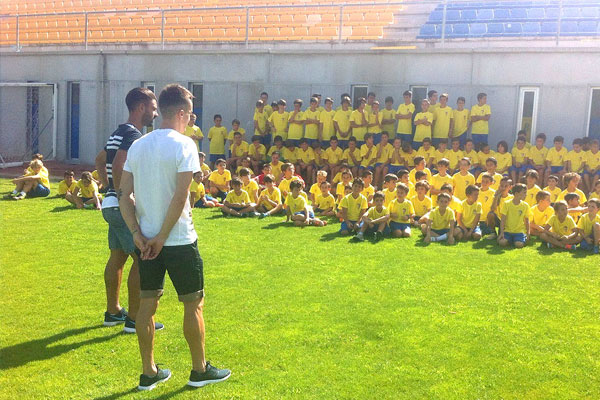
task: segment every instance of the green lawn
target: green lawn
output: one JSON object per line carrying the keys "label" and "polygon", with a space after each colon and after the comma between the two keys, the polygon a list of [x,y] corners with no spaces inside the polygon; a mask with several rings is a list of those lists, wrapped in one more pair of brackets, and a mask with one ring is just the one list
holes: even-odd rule
{"label": "green lawn", "polygon": [[[194,391],[185,388],[190,368],[188,348],[181,332],[183,310],[169,281],[156,318],[167,326],[156,335],[156,360],[174,371],[171,380],[149,393],[134,393],[141,369],[136,336],[121,334],[121,327],[107,328],[101,326],[105,304],[103,269],[107,257],[106,226],[99,211],[71,209],[64,200],[52,198],[19,201],[1,200],[0,287],[0,399],[113,399],[124,398],[283,399],[416,399],[547,399],[600,398],[600,312],[599,275],[600,257],[550,251],[536,243],[522,250],[503,250],[491,242],[423,245],[418,237],[354,244],[336,234],[339,224],[318,228],[293,228],[282,223],[282,219],[223,219],[217,210],[194,210],[194,218],[201,241],[199,247],[205,263],[207,355],[214,365],[233,369],[229,381]],[[10,190],[10,181],[0,179],[0,194]],[[122,285],[122,303],[126,306],[126,285]]]}

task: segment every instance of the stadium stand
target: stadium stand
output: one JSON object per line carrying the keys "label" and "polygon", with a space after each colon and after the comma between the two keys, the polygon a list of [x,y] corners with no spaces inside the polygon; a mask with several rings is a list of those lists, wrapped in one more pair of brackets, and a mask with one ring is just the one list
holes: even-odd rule
{"label": "stadium stand", "polygon": [[[26,45],[63,44],[81,43],[85,38],[85,16],[82,12],[88,12],[88,43],[107,43],[158,42],[162,40],[161,29],[163,23],[161,10],[165,10],[164,37],[167,42],[204,41],[237,42],[246,40],[246,6],[281,6],[273,8],[249,8],[248,13],[248,41],[327,41],[340,39],[340,8],[333,6],[321,6],[320,2],[289,0],[278,0],[274,3],[261,0],[244,1],[226,0],[181,0],[7,0],[0,3],[0,15],[19,15],[19,42]],[[352,0],[353,5],[344,8],[341,36],[343,40],[376,40],[383,37],[385,27],[393,23],[395,13],[402,9],[397,5],[388,5],[389,1]],[[14,45],[17,38],[17,17],[1,19],[0,45]],[[26,14],[59,13],[79,13],[81,14],[32,16]],[[184,8],[199,8],[192,11],[176,11]]]}
{"label": "stadium stand", "polygon": [[[559,0],[542,2],[538,1],[470,2],[451,2],[447,5],[446,14],[445,37],[449,39],[458,38],[494,38],[576,36],[600,36],[600,0],[563,0],[561,13]],[[418,37],[420,39],[440,39],[442,35],[443,5],[438,5],[430,14],[427,22],[422,25]]]}

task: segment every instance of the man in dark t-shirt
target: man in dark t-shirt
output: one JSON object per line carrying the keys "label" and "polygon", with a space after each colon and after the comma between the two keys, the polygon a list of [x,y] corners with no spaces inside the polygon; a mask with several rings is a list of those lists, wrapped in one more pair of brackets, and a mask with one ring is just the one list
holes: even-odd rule
{"label": "man in dark t-shirt", "polygon": [[[134,88],[126,95],[126,102],[129,112],[128,121],[117,128],[108,139],[104,149],[100,151],[95,161],[101,183],[108,188],[102,206],[102,214],[109,226],[108,233],[108,242],[110,250],[110,256],[105,268],[104,276],[107,300],[107,309],[104,316],[104,326],[113,326],[124,323],[124,333],[135,333],[135,320],[139,305],[140,288],[139,273],[139,260],[135,252],[133,237],[122,218],[117,197],[121,176],[129,148],[135,140],[139,139],[142,135],[141,131],[142,127],[150,125],[158,115],[156,98],[153,92],[145,88]],[[128,280],[128,286],[129,312],[120,306],[119,299],[119,293],[123,269],[126,262],[130,256],[133,261]],[[157,323],[155,329],[163,329],[163,324]]]}

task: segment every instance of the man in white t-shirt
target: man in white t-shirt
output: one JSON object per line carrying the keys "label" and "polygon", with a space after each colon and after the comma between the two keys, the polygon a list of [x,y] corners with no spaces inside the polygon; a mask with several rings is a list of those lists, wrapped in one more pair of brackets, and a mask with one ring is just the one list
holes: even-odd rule
{"label": "man in white t-shirt", "polygon": [[154,361],[153,347],[154,339],[154,315],[163,292],[164,278],[166,271],[184,305],[184,332],[192,357],[192,368],[188,385],[197,387],[226,380],[231,375],[231,371],[217,368],[206,362],[204,347],[204,322],[202,314],[204,293],[203,264],[197,248],[197,235],[193,224],[191,209],[188,199],[190,186],[194,172],[201,171],[196,146],[192,139],[183,135],[192,113],[192,94],[181,85],[173,84],[165,87],[159,95],[158,106],[163,119],[160,128],[135,141],[129,149],[117,195],[123,218],[131,232],[140,258],[140,305],[136,322],[136,328],[144,372],[140,376],[139,390],[151,390],[159,383],[170,378],[171,370],[158,368]]}

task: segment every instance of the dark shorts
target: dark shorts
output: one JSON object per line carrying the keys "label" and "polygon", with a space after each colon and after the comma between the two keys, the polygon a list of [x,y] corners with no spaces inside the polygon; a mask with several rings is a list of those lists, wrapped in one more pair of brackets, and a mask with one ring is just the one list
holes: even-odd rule
{"label": "dark shorts", "polygon": [[[187,302],[195,300],[204,296],[203,284],[203,261],[199,254],[196,241],[195,243],[178,246],[165,246],[154,260],[140,260],[140,265],[139,269],[140,275],[141,298],[156,298],[162,296],[163,292],[165,273],[168,272],[170,278],[181,302]],[[139,249],[135,252],[140,255]]]}
{"label": "dark shorts", "polygon": [[85,203],[92,199],[91,197],[80,197],[81,201],[84,203]]}
{"label": "dark shorts", "polygon": [[[481,229],[479,225],[477,225],[473,230],[473,232],[472,233],[481,235],[482,233]],[[468,230],[461,228],[463,227],[457,226],[457,227],[464,235],[467,231]]]}
{"label": "dark shorts", "polygon": [[390,221],[389,225],[392,232],[393,231],[399,230],[404,232],[411,233],[411,227],[410,223],[401,223],[393,221]]}
{"label": "dark shorts", "polygon": [[[341,224],[340,228],[340,232],[345,231],[349,231],[350,229],[346,221],[343,221]],[[352,224],[356,224],[357,221],[348,221],[351,222]]]}
{"label": "dark shorts", "polygon": [[449,231],[449,229],[431,229],[433,232],[440,236],[448,233]]}
{"label": "dark shorts", "polygon": [[593,239],[593,235],[586,238],[591,239],[592,239],[592,244],[589,244],[586,240],[582,240],[580,243],[580,249],[588,251],[592,251],[594,247]]}
{"label": "dark shorts", "polygon": [[396,174],[401,171],[408,171],[407,167],[403,166],[400,166],[390,165],[388,171],[388,173],[392,174]]}
{"label": "dark shorts", "polygon": [[513,244],[516,242],[520,242],[525,243],[526,241],[526,235],[523,233],[514,233],[504,232],[504,237],[509,243]]}
{"label": "dark shorts", "polygon": [[551,166],[551,173],[554,174],[558,173],[564,169],[564,167],[562,166]]}
{"label": "dark shorts", "polygon": [[103,217],[109,226],[108,233],[108,239],[109,249],[114,250],[121,250],[128,254],[134,253],[135,249],[133,238],[121,215],[120,208],[116,207],[112,207],[110,208],[103,208],[102,213]]}
{"label": "dark shorts", "polygon": [[588,170],[587,169],[583,171],[582,175],[596,176],[600,176],[600,169],[594,173],[593,174]]}
{"label": "dark shorts", "polygon": [[[311,210],[309,210],[309,216],[308,214],[309,219],[314,219],[315,216],[313,211]],[[295,215],[301,215],[305,217],[306,217],[306,212],[304,211],[298,211],[300,212],[296,212]]]}
{"label": "dark shorts", "polygon": [[466,142],[467,138],[466,131],[464,132],[458,136],[453,137],[453,139],[456,138],[460,139],[459,140],[459,144],[461,149],[464,149]]}
{"label": "dark shorts", "polygon": [[439,144],[443,142],[448,143],[448,138],[432,138],[432,142],[433,146],[437,148],[439,145]]}
{"label": "dark shorts", "polygon": [[347,139],[338,139],[338,147],[344,150],[348,148],[348,144],[349,140]]}
{"label": "dark shorts", "polygon": [[262,136],[261,137],[261,143],[268,149],[271,145],[272,141],[272,137],[273,138],[271,133],[270,133]]}
{"label": "dark shorts", "polygon": [[412,141],[411,143],[413,150],[418,151],[420,147],[421,147],[423,142],[417,141]]}
{"label": "dark shorts", "polygon": [[532,168],[532,166],[525,164],[520,167],[513,166],[509,167],[508,172],[511,173],[513,172],[520,173],[524,174],[523,173],[527,172],[527,170]]}
{"label": "dark shorts", "polygon": [[412,143],[413,136],[412,134],[402,133],[397,133],[396,136],[400,138],[402,143]]}
{"label": "dark shorts", "polygon": [[219,159],[226,159],[225,154],[210,154],[209,157],[209,162],[213,163],[217,161]]}
{"label": "dark shorts", "polygon": [[471,134],[474,145],[477,146],[483,144],[488,144],[488,134],[473,134],[474,133]]}
{"label": "dark shorts", "polygon": [[50,193],[50,189],[39,183],[37,185],[27,193],[27,197],[33,198],[38,197],[47,197]]}

